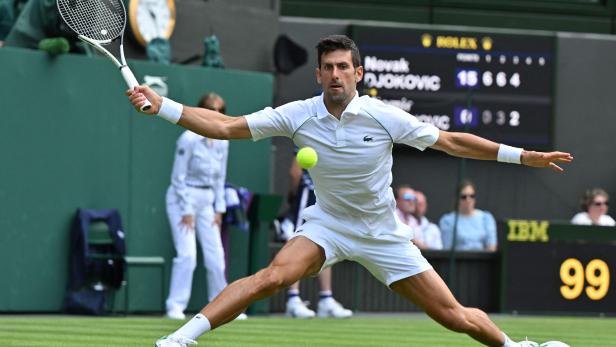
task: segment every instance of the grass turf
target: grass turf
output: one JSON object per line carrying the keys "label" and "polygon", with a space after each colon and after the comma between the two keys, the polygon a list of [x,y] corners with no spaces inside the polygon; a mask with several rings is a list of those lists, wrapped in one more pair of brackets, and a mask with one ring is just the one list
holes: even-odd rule
{"label": "grass turf", "polygon": [[[480,346],[467,336],[447,331],[423,315],[404,316],[360,316],[345,320],[318,319],[308,320],[295,320],[284,318],[252,317],[245,321],[233,322],[199,338],[200,346],[217,347],[266,347],[311,347],[315,346],[322,347],[428,346],[451,347]],[[65,316],[0,316],[0,345],[6,347],[27,347],[131,347],[152,346],[155,339],[174,330],[182,323],[161,318],[100,318]],[[514,339],[519,340],[528,335],[530,340],[541,342],[553,339],[565,341],[574,347],[597,347],[616,346],[616,318],[595,318],[525,317],[495,316],[496,323]]]}

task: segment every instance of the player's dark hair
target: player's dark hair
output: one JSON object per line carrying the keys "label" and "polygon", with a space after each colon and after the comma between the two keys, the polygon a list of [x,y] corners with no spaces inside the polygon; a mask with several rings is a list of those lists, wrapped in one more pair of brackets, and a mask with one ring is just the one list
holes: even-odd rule
{"label": "player's dark hair", "polygon": [[[224,99],[219,95],[213,92],[211,92],[201,97],[198,103],[198,107],[204,108],[215,111],[225,114],[226,112],[226,107]],[[220,100],[222,103],[222,107],[219,109],[214,109],[213,103],[214,104],[216,100]]]}
{"label": "player's dark hair", "polygon": [[585,191],[580,201],[580,207],[582,211],[587,212],[590,206],[593,202],[596,196],[602,196],[606,198],[606,200],[609,200],[609,196],[607,192],[604,190],[600,188],[593,188]]}
{"label": "player's dark hair", "polygon": [[361,57],[358,49],[354,41],[345,35],[331,35],[320,39],[316,47],[318,56],[318,66],[321,67],[321,58],[324,53],[329,53],[340,49],[344,50],[351,51],[353,67],[356,68],[361,65]]}

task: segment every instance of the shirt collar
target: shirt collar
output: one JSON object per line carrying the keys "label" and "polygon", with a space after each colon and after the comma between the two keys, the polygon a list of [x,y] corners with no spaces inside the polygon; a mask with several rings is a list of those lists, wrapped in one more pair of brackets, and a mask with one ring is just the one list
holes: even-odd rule
{"label": "shirt collar", "polygon": [[[351,101],[342,113],[342,114],[349,113],[355,115],[359,114],[360,108],[360,101],[357,90],[355,95]],[[317,118],[322,119],[330,114],[325,105],[324,100],[324,95],[325,94],[321,93],[318,104],[317,102]]]}

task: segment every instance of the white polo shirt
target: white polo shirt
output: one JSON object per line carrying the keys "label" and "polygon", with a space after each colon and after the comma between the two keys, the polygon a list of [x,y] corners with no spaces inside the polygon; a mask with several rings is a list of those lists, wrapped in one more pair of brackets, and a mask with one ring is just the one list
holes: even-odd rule
{"label": "white polo shirt", "polygon": [[373,237],[385,238],[389,235],[412,238],[411,228],[398,229],[395,213],[395,201],[391,187],[392,151],[393,143],[401,143],[423,150],[437,141],[439,132],[435,126],[422,122],[399,108],[391,106],[369,96],[355,97],[347,106],[339,120],[327,112],[322,94],[309,99],[289,103],[273,109],[269,108],[245,116],[254,141],[273,136],[288,136],[300,148],[310,146],[318,153],[318,164],[308,171],[315,182],[316,205],[305,210],[303,217],[307,219],[319,209],[352,225],[356,232]]}

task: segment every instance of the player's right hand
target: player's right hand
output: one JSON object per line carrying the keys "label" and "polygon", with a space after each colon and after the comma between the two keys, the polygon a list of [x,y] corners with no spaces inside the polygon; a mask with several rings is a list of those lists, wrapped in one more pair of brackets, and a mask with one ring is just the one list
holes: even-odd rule
{"label": "player's right hand", "polygon": [[[137,86],[132,89],[127,89],[126,94],[133,105],[137,111],[150,115],[155,115],[159,112],[162,101],[162,97],[159,95],[146,85]],[[140,111],[140,107],[145,103],[146,99],[153,105],[146,111]]]}

